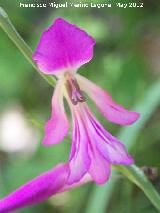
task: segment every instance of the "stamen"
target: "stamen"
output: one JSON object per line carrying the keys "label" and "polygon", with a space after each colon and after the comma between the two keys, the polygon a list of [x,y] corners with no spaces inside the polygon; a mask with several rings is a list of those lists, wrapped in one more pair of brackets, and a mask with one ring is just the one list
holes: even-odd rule
{"label": "stamen", "polygon": [[82,91],[81,91],[77,81],[71,74],[67,72],[65,75],[66,83],[66,88],[71,101],[74,105],[76,105],[80,102],[85,102],[86,99],[85,98],[82,94]]}

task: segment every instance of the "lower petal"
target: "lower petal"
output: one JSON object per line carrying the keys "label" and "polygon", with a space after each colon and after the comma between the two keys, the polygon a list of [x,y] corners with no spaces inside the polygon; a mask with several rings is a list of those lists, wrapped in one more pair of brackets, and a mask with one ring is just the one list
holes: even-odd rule
{"label": "lower petal", "polygon": [[110,163],[103,158],[101,154],[97,153],[99,152],[97,150],[94,154],[90,152],[90,156],[92,156],[91,159],[91,165],[89,171],[90,174],[94,181],[98,184],[103,184],[109,179],[110,173]]}
{"label": "lower petal", "polygon": [[73,120],[74,121],[73,136],[72,147],[71,152],[69,166],[70,164],[70,174],[68,182],[70,184],[72,184],[80,180],[87,172],[89,168],[90,164],[90,159],[88,153],[88,138],[84,127],[83,122],[80,118],[79,112],[78,109],[75,109],[79,106],[74,106],[74,111],[72,108]]}
{"label": "lower petal", "polygon": [[86,117],[85,115],[87,125],[89,130],[89,134],[93,145],[95,146],[97,150],[106,160],[112,164],[125,164],[129,165],[134,163],[134,162],[131,156],[130,156],[125,148],[125,147],[117,138],[113,136],[108,132],[107,132],[97,119],[94,116],[89,109],[87,105],[86,108]]}
{"label": "lower petal", "polygon": [[60,79],[57,83],[52,100],[52,115],[49,121],[46,123],[45,128],[45,137],[43,140],[43,144],[46,145],[50,145],[60,143],[68,133],[69,128],[69,124],[64,108],[63,100],[62,87],[62,83]]}
{"label": "lower petal", "polygon": [[111,142],[111,140],[109,143],[105,141],[99,141],[99,143],[97,143],[97,147],[101,153],[110,163],[115,164],[119,164],[130,165],[134,163],[134,162],[133,158],[129,155],[124,145],[116,139],[116,140]]}
{"label": "lower petal", "polygon": [[89,113],[89,109],[86,103],[82,103],[81,106],[81,111],[83,114],[83,121],[88,139],[88,153],[91,161],[89,169],[89,173],[94,181],[98,184],[103,184],[109,179],[110,173],[110,162],[104,158],[97,148],[96,144],[99,143],[99,138],[95,128],[93,124],[92,125],[91,114]]}
{"label": "lower petal", "polygon": [[82,87],[82,88],[94,102],[99,110],[103,115],[107,119],[112,122],[117,124],[124,125],[129,125],[135,122],[139,117],[140,116],[139,113],[126,110],[126,109],[119,105],[114,102],[109,94],[105,91],[92,82],[80,75],[77,75],[78,82],[79,82]]}
{"label": "lower petal", "polygon": [[59,191],[60,193],[63,192],[67,191],[74,188],[78,187],[87,183],[93,181],[93,180],[89,173],[86,173],[78,182],[74,182],[73,184],[68,183]]}
{"label": "lower petal", "polygon": [[69,173],[69,169],[68,164],[61,164],[50,170],[37,177],[31,181],[21,187],[14,192],[4,198],[0,200],[0,213],[14,212],[13,211],[13,210],[38,203],[46,199],[52,195],[53,195],[61,190],[66,183]]}

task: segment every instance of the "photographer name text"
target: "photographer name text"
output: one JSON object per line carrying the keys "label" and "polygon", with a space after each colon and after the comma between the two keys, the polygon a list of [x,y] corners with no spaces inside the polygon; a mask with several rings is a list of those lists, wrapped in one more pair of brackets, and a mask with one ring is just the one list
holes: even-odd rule
{"label": "photographer name text", "polygon": [[24,3],[20,2],[19,5],[19,7],[24,8],[47,8],[49,7],[57,9],[62,8],[94,8],[99,8],[97,9],[104,8],[118,7],[121,8],[141,8],[143,7],[143,3],[81,3],[83,2],[73,3],[68,2],[62,3],[51,2],[49,3]]}

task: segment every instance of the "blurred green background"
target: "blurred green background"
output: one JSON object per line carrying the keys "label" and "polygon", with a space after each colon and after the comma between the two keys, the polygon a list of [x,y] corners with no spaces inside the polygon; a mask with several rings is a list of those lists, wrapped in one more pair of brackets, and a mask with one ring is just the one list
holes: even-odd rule
{"label": "blurred green background", "polygon": [[[136,164],[140,167],[154,167],[154,174],[150,179],[158,191],[160,191],[160,177],[158,173],[160,165],[160,109],[158,103],[154,103],[155,98],[160,100],[160,90],[156,89],[153,94],[148,92],[160,79],[160,5],[159,0],[144,0],[144,8],[129,8],[127,9],[115,7],[109,8],[64,8],[60,9],[50,8],[20,8],[18,3],[51,2],[46,0],[41,1],[27,0],[20,1],[18,0],[0,0],[0,5],[5,9],[16,28],[21,35],[28,44],[34,50],[44,29],[48,27],[56,17],[61,17],[77,25],[85,30],[96,39],[96,43],[93,60],[80,68],[79,72],[99,85],[108,91],[117,102],[123,105],[127,108],[132,109],[140,103],[142,111],[142,120],[144,111],[146,117],[149,113],[149,118],[139,126],[139,130],[134,138],[129,152],[134,156]],[[59,162],[65,161],[68,159],[70,147],[70,137],[59,145],[52,147],[42,147],[41,142],[44,135],[43,126],[49,117],[51,110],[51,104],[50,104],[53,88],[48,85],[33,68],[10,40],[4,32],[0,28],[0,197],[4,196],[15,189],[22,184],[43,172],[51,168]],[[103,186],[96,188],[95,184],[89,184],[65,193],[56,196],[36,206],[29,207],[16,212],[22,213],[40,213],[44,212],[67,213],[73,212],[74,213],[101,213],[105,212],[112,213],[155,213],[157,212],[150,202],[140,190],[119,173],[114,173],[112,178],[116,183],[113,190],[104,192],[109,194],[104,195]],[[103,124],[112,134],[116,135],[124,128],[112,124],[102,118],[100,114],[96,111],[94,106],[90,103],[91,107]],[[89,210],[91,205],[102,203],[102,198],[104,209],[99,211],[95,209]],[[107,3],[107,1],[94,0],[87,2]],[[130,144],[130,136],[128,133],[125,140]],[[120,1],[111,0],[113,4],[119,2],[132,2],[130,1]],[[92,199],[94,194],[98,193],[97,199]],[[146,102],[145,97],[149,93],[148,101]],[[61,3],[66,2],[61,0],[56,2]],[[149,103],[150,107],[145,103]],[[139,1],[133,1],[139,3]]]}

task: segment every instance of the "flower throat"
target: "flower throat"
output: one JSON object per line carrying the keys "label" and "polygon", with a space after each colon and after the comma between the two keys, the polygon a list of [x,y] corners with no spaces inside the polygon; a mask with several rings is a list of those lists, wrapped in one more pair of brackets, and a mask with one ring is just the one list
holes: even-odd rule
{"label": "flower throat", "polygon": [[82,91],[81,91],[77,81],[70,73],[66,72],[65,75],[66,83],[65,83],[68,95],[73,105],[77,105],[80,102],[85,102],[86,100],[83,94],[82,95]]}

